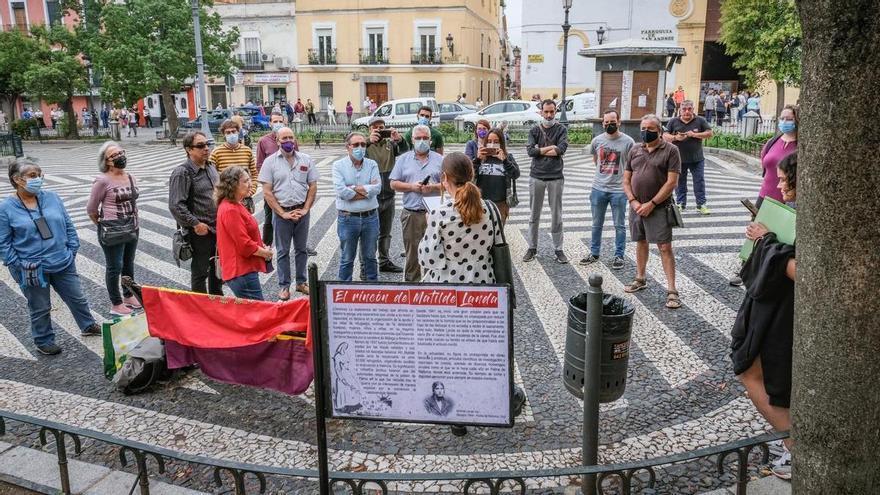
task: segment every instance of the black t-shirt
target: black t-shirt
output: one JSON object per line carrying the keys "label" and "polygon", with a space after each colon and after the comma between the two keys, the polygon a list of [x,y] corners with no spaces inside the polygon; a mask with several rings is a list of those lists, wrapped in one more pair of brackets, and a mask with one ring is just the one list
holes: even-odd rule
{"label": "black t-shirt", "polygon": [[[702,139],[689,137],[683,141],[672,141],[679,149],[682,164],[683,163],[692,163],[704,160]],[[667,124],[666,129],[670,134],[685,133],[688,131],[703,132],[712,128],[702,116],[695,116],[692,120],[686,124],[677,117],[670,119]]]}

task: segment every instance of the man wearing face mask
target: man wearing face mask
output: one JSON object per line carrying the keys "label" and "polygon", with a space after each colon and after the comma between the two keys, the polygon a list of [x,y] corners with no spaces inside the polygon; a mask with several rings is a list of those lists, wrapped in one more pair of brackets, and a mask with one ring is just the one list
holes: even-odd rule
{"label": "man wearing face mask", "polygon": [[670,198],[677,184],[681,168],[679,149],[661,138],[662,126],[660,119],[654,114],[643,116],[640,124],[642,143],[632,148],[623,178],[623,188],[631,208],[629,213],[631,238],[637,242],[636,255],[636,279],[624,287],[625,292],[632,293],[647,288],[646,269],[649,253],[649,243],[656,243],[661,257],[663,269],[667,279],[667,289],[666,308],[677,310],[681,305],[675,283],[675,261],[672,246],[672,225],[670,225],[668,208],[676,208]]}
{"label": "man wearing face mask", "polygon": [[404,210],[401,214],[401,220],[406,258],[405,277],[406,282],[417,282],[421,280],[421,270],[418,260],[418,247],[427,227],[427,208],[423,200],[423,196],[436,196],[441,192],[440,177],[443,156],[430,150],[431,129],[423,125],[418,125],[411,130],[414,146],[413,151],[409,151],[398,157],[390,176],[392,190],[403,192],[403,204]]}
{"label": "man wearing face mask", "polygon": [[[391,243],[392,224],[395,216],[395,191],[391,187],[390,175],[395,163],[396,158],[407,151],[407,144],[395,128],[386,129],[384,120],[380,117],[373,117],[370,122],[370,132],[365,156],[375,161],[378,165],[382,186],[378,198],[379,221],[378,254],[379,272],[400,273],[404,270],[393,263],[389,254]],[[390,137],[383,137],[383,134],[390,134]]]}
{"label": "man wearing face mask", "polygon": [[[258,173],[261,170],[263,163],[267,157],[277,152],[279,148],[277,141],[277,133],[284,125],[284,116],[279,112],[273,112],[270,116],[270,122],[271,132],[263,136],[258,142],[257,148],[256,165]],[[264,245],[271,246],[273,242],[273,212],[268,203],[264,201],[264,221],[262,231],[262,240]],[[291,109],[289,102],[286,106]],[[290,113],[292,121],[292,108]],[[298,149],[295,145],[294,150]]]}
{"label": "man wearing face mask", "polygon": [[557,262],[562,264],[569,263],[563,249],[562,200],[564,183],[563,170],[563,156],[567,150],[568,142],[567,128],[556,121],[556,103],[551,99],[545,99],[541,105],[543,119],[541,123],[534,126],[530,131],[528,136],[527,153],[532,159],[529,184],[530,200],[530,216],[528,236],[528,248],[523,258],[524,263],[533,261],[537,253],[540,219],[545,193],[547,194],[551,212],[551,233]]}
{"label": "man wearing face mask", "polygon": [[591,143],[591,149],[596,170],[591,190],[590,199],[592,224],[590,254],[581,260],[579,264],[586,265],[599,261],[602,233],[607,208],[610,203],[615,231],[615,254],[611,265],[612,269],[622,269],[624,265],[626,234],[625,220],[627,201],[623,188],[623,176],[634,141],[631,137],[618,131],[619,119],[617,110],[609,109],[604,112],[603,119],[604,133],[594,138]]}
{"label": "man wearing face mask", "polygon": [[[430,131],[430,150],[442,155],[444,152],[444,140],[442,134],[431,126],[431,121],[433,110],[430,106],[425,105],[420,108],[418,112],[418,125],[427,127]],[[404,138],[407,144],[409,149],[414,149],[413,147],[412,130],[407,132]]]}
{"label": "man wearing face mask", "polygon": [[214,163],[218,173],[222,173],[227,168],[233,166],[239,166],[249,171],[251,178],[251,188],[249,194],[245,199],[244,203],[250,212],[254,214],[254,203],[252,197],[256,192],[258,171],[252,150],[241,142],[240,126],[233,120],[229,119],[223,122],[219,128],[224,137],[224,143],[216,147],[211,154],[210,161]]}
{"label": "man wearing face mask", "polygon": [[343,281],[351,281],[355,256],[361,245],[361,260],[366,280],[374,281],[378,279],[378,265],[376,259],[376,252],[379,233],[378,202],[377,197],[382,187],[378,164],[366,156],[367,141],[364,135],[358,132],[351,132],[346,139],[349,155],[333,163],[333,181],[336,194],[337,224],[341,255],[338,278]]}
{"label": "man wearing face mask", "polygon": [[279,151],[265,159],[258,178],[262,184],[264,199],[272,208],[274,215],[274,228],[277,257],[278,280],[280,288],[278,299],[284,301],[290,298],[291,275],[290,270],[290,249],[292,243],[295,253],[295,274],[296,290],[305,295],[309,293],[306,274],[307,253],[306,249],[309,231],[310,211],[316,197],[319,174],[316,164],[308,155],[295,151],[295,135],[289,127],[283,127],[276,132]]}
{"label": "man wearing face mask", "polygon": [[684,100],[681,106],[681,115],[668,121],[666,131],[662,136],[666,141],[674,144],[678,147],[681,159],[681,173],[676,191],[676,202],[682,210],[686,210],[688,172],[692,172],[694,193],[697,209],[700,214],[707,215],[711,213],[707,205],[706,188],[704,176],[704,169],[703,140],[711,138],[713,133],[710,123],[702,117],[694,114],[694,103],[689,100]]}

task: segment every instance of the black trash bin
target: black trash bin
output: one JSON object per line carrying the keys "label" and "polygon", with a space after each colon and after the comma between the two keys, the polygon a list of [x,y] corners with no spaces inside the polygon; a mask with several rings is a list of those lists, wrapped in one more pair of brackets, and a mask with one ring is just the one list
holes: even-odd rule
{"label": "black trash bin", "polygon": [[[600,352],[600,382],[599,399],[602,403],[612,402],[620,398],[625,391],[632,323],[635,310],[634,305],[623,297],[607,294],[603,296],[602,334]],[[585,332],[587,317],[587,293],[582,293],[569,299],[563,379],[565,387],[578,398],[583,398]]]}

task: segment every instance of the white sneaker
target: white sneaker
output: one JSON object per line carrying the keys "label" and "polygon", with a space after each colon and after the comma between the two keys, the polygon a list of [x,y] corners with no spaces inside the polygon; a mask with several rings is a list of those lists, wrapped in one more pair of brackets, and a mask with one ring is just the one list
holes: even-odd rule
{"label": "white sneaker", "polygon": [[792,476],[791,473],[791,452],[785,447],[781,456],[771,464],[771,470],[774,475],[784,480],[790,480]]}
{"label": "white sneaker", "polygon": [[124,304],[115,305],[111,306],[109,313],[113,316],[124,316],[132,314],[132,309]]}

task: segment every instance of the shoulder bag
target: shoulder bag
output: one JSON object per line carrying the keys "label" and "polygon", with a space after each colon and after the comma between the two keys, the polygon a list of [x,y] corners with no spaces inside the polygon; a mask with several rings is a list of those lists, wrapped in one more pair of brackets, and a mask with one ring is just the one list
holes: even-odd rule
{"label": "shoulder bag", "polygon": [[670,200],[666,206],[667,210],[666,212],[668,224],[673,228],[679,228],[684,227],[683,219],[681,213],[681,212],[675,202]]}
{"label": "shoulder bag", "polygon": [[131,175],[128,176],[131,188],[132,215],[127,217],[108,220],[101,219],[98,223],[98,238],[101,245],[106,246],[114,246],[130,242],[138,238],[138,229],[136,221],[136,213],[137,209],[136,202],[136,192]]}
{"label": "shoulder bag", "polygon": [[501,234],[501,242],[493,241],[491,252],[493,259],[493,268],[496,284],[506,284],[510,293],[510,302],[512,308],[516,308],[516,299],[514,289],[513,264],[509,248],[504,233],[504,227],[500,220],[500,215],[495,204],[492,201],[484,200],[488,210],[493,228],[493,235],[498,230]]}

